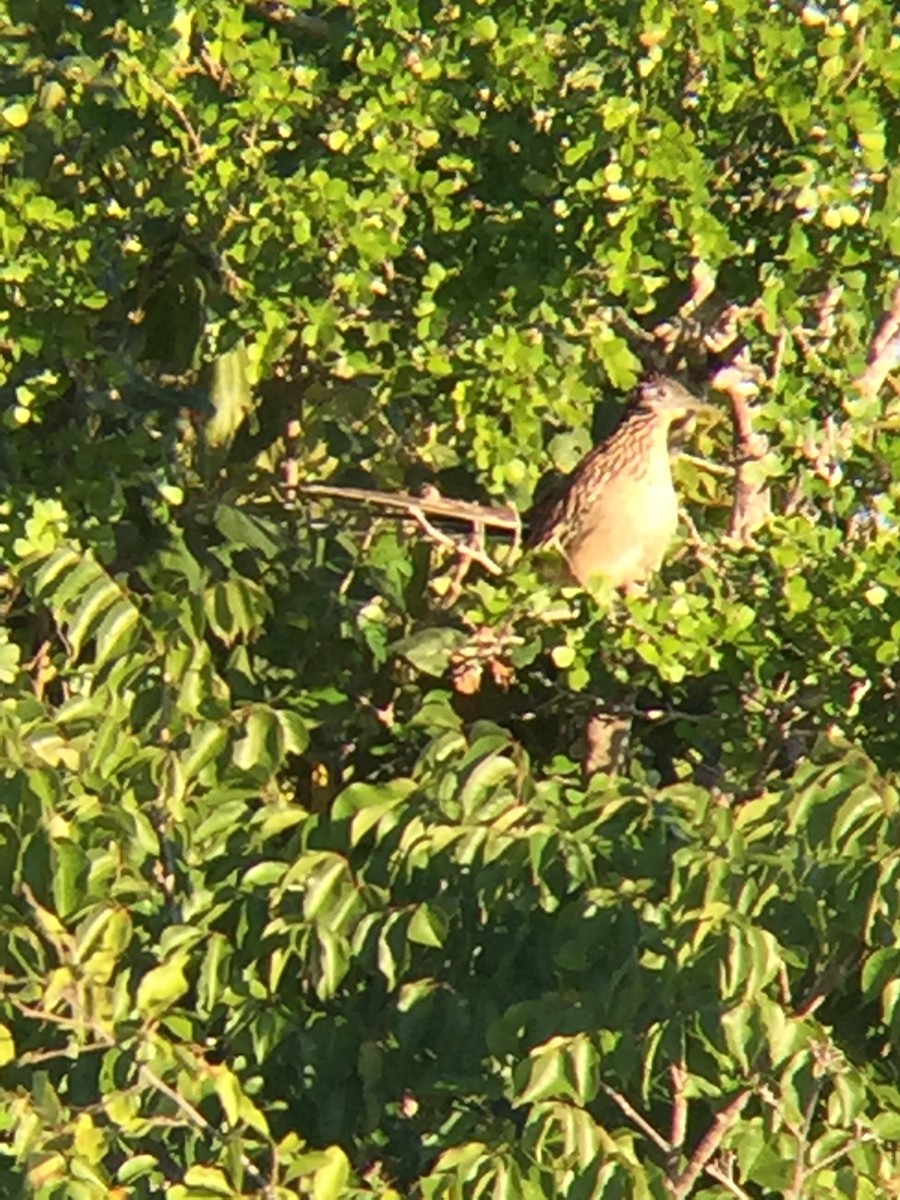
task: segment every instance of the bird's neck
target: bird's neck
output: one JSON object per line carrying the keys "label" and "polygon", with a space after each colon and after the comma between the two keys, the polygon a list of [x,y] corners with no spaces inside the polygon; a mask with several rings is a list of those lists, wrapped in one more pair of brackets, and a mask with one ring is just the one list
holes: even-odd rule
{"label": "bird's neck", "polygon": [[630,463],[639,468],[642,464],[649,467],[657,463],[660,457],[668,458],[669,452],[668,442],[672,419],[666,414],[637,409],[626,414],[607,442],[600,448],[621,456],[624,463]]}

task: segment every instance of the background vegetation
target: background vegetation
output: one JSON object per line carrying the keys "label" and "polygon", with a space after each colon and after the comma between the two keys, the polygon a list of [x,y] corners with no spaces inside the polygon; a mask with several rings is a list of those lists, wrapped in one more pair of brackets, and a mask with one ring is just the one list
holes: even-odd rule
{"label": "background vegetation", "polygon": [[[900,22],[888,0],[800,5],[792,0],[611,0],[602,4],[361,0],[314,11],[280,3],[6,0],[0,49],[0,330],[2,405],[0,781],[0,1195],[11,1197],[605,1197],[890,1197],[900,1186],[900,954],[898,400],[890,375],[900,347]],[[692,528],[646,596],[601,602],[542,583],[512,545],[488,538],[495,576],[413,522],[303,497],[309,480],[396,490],[436,482],[442,494],[526,507],[541,473],[572,467],[648,365],[717,386],[720,415],[689,431],[677,475]],[[574,735],[591,700],[629,684],[638,713],[630,772],[580,784]]]}

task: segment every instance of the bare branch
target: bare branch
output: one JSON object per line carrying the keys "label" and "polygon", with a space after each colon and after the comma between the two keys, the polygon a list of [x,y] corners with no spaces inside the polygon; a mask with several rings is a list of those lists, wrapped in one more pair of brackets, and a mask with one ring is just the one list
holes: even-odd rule
{"label": "bare branch", "polygon": [[784,358],[788,342],[788,332],[783,327],[777,335],[772,364],[769,374],[769,380],[770,386],[774,388],[776,386],[782,370]]}
{"label": "bare branch", "polygon": [[297,489],[298,494],[312,498],[320,497],[334,499],[340,502],[375,506],[397,510],[402,514],[413,516],[417,512],[460,522],[508,531],[519,537],[521,530],[521,520],[519,514],[512,507],[483,505],[473,502],[449,499],[442,497],[422,497],[400,492],[387,492],[371,489],[322,484],[301,484]]}
{"label": "bare branch", "polygon": [[749,1195],[734,1179],[732,1173],[717,1162],[709,1162],[705,1168],[705,1173],[723,1186],[738,1200],[752,1200]]}
{"label": "bare branch", "polygon": [[767,439],[753,432],[750,399],[758,390],[756,379],[759,373],[752,365],[745,354],[741,354],[729,365],[720,369],[712,379],[712,386],[728,394],[732,411],[735,472],[735,487],[728,535],[741,544],[748,542],[757,528],[765,521],[770,511],[770,495],[768,487],[753,478],[753,468],[768,452]]}
{"label": "bare branch", "polygon": [[847,1142],[829,1154],[822,1157],[816,1164],[815,1168],[817,1172],[823,1171],[837,1163],[858,1146],[878,1140],[878,1135],[871,1131],[861,1131],[853,1137],[847,1140]]}
{"label": "bare branch", "polygon": [[798,1129],[791,1129],[797,1139],[796,1155],[790,1187],[786,1193],[787,1200],[801,1200],[809,1170],[806,1158],[810,1132],[825,1080],[824,1076],[820,1076],[815,1082],[803,1114],[802,1126]]}
{"label": "bare branch", "polygon": [[868,357],[868,365],[855,382],[856,389],[866,398],[876,397],[890,372],[900,363],[900,284],[893,293],[890,307],[878,331],[873,338]]}
{"label": "bare branch", "polygon": [[687,1112],[687,1103],[685,1093],[687,1074],[684,1063],[672,1063],[669,1072],[673,1096],[671,1121],[670,1140],[673,1150],[680,1150],[684,1145],[686,1132]]}
{"label": "bare branch", "polygon": [[430,540],[450,550],[467,561],[476,563],[481,566],[492,575],[497,576],[502,574],[502,568],[491,559],[486,553],[474,546],[459,541],[445,534],[430,523],[421,508],[417,506],[409,509],[409,516],[413,518]]}
{"label": "bare branch", "polygon": [[[201,1112],[176,1089],[172,1087],[144,1063],[138,1063],[138,1073],[145,1083],[170,1100],[183,1115],[189,1123],[208,1136],[220,1142],[225,1140],[222,1131],[206,1119]],[[261,1189],[261,1195],[267,1199],[274,1196],[274,1190],[246,1153],[240,1152],[239,1156],[242,1166],[247,1173]]]}
{"label": "bare branch", "polygon": [[[473,561],[472,557],[463,553],[459,555],[448,589],[442,600],[443,606],[448,608],[454,605],[462,593],[463,585]],[[475,525],[467,535],[465,545],[481,552],[484,550],[484,530],[482,525]]]}
{"label": "bare branch", "polygon": [[147,92],[159,100],[172,112],[187,135],[194,158],[201,161],[205,156],[207,149],[185,110],[176,97],[138,63],[134,58],[128,62],[131,73],[139,77]]}
{"label": "bare branch", "polygon": [[[680,1177],[670,1178],[668,1188],[675,1200],[686,1200],[700,1173],[704,1172],[721,1184],[738,1200],[749,1200],[748,1194],[739,1186],[723,1163],[714,1159],[722,1140],[738,1118],[753,1092],[748,1088],[741,1093],[716,1117],[712,1126],[695,1151],[687,1168]],[[601,1081],[600,1088],[617,1106],[623,1114],[663,1152],[670,1163],[683,1143],[686,1120],[686,1107],[682,1110],[684,1099],[682,1091],[686,1078],[686,1073],[681,1065],[674,1065],[670,1070],[675,1096],[672,1119],[672,1140],[668,1142],[620,1092]]]}
{"label": "bare branch", "polygon": [[731,478],[734,473],[734,467],[730,464],[721,464],[701,456],[679,449],[678,456],[679,462],[687,462],[712,475]]}
{"label": "bare branch", "polygon": [[833,339],[837,331],[836,312],[844,291],[843,285],[836,284],[829,287],[817,300],[814,310],[818,319],[816,332],[820,347],[827,347]]}
{"label": "bare branch", "polygon": [[671,1152],[672,1148],[668,1142],[622,1094],[605,1083],[601,1081],[600,1088],[619,1108],[625,1116],[659,1148],[668,1156]]}
{"label": "bare branch", "polygon": [[672,1182],[669,1190],[674,1200],[685,1200],[690,1195],[699,1176],[707,1167],[717,1152],[722,1141],[737,1121],[752,1095],[751,1088],[745,1088],[716,1116],[710,1128],[695,1150],[687,1167],[680,1177]]}

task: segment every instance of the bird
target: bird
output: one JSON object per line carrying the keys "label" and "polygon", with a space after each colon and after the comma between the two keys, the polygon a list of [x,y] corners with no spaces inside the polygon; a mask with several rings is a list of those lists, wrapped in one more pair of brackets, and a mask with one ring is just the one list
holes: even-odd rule
{"label": "bird", "polygon": [[[659,570],[666,551],[677,532],[678,500],[672,476],[669,441],[672,426],[707,406],[679,382],[664,375],[652,375],[641,381],[614,432],[587,453],[561,485],[533,507],[527,521],[525,548],[537,551],[556,549],[563,559],[563,576],[589,590],[602,579],[624,593],[635,591]],[[624,765],[632,724],[629,713],[635,697],[633,688],[612,704],[596,701],[584,727],[582,770],[585,786],[595,773],[618,774]]]}
{"label": "bird", "polygon": [[524,548],[539,551],[556,549],[562,557],[567,580],[588,589],[602,578],[615,589],[626,591],[646,582],[659,568],[678,527],[678,500],[672,476],[669,442],[671,427],[706,406],[680,382],[665,375],[651,375],[640,382],[618,425],[611,434],[590,450],[554,492],[534,506],[528,518]]}

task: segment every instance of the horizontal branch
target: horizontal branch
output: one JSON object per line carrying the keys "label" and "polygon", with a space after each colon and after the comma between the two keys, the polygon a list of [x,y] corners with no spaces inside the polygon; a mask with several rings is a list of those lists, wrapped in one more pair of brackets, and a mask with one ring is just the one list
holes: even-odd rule
{"label": "horizontal branch", "polygon": [[490,506],[468,501],[381,491],[372,489],[313,483],[298,485],[296,494],[313,499],[317,498],[332,499],[341,503],[364,505],[396,510],[397,514],[416,518],[416,514],[426,514],[471,525],[499,529],[519,535],[521,530],[521,519],[516,510],[508,506]]}

